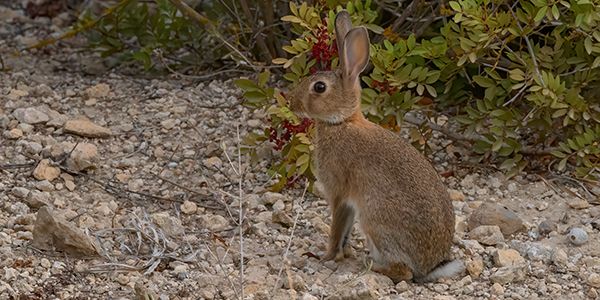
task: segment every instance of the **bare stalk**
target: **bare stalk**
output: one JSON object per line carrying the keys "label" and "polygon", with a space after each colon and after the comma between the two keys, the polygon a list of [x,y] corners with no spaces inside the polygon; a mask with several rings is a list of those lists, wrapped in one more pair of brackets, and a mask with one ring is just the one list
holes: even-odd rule
{"label": "bare stalk", "polygon": [[308,188],[308,184],[306,184],[302,194],[300,203],[300,207],[296,213],[293,224],[287,244],[282,257],[282,263],[280,268],[278,272],[277,279],[273,288],[271,295],[272,296],[280,283],[281,277],[287,258],[293,239],[298,220],[302,212],[302,208],[301,205],[304,201],[306,192]]}

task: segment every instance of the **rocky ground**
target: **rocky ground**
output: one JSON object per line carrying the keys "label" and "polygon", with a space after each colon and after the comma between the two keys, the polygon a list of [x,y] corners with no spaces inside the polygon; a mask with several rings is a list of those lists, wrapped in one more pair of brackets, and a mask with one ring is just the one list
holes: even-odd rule
{"label": "rocky ground", "polygon": [[[17,8],[0,7],[0,55],[3,60],[0,85],[0,299],[233,299],[241,296],[241,288],[248,299],[597,299],[600,286],[600,201],[575,182],[557,176],[552,180],[524,174],[508,180],[492,168],[460,166],[452,153],[465,149],[440,148],[448,142],[436,138],[434,161],[448,185],[457,217],[454,255],[465,262],[468,270],[457,278],[426,284],[400,283],[395,285],[386,277],[367,270],[362,236],[356,229],[352,236],[355,257],[339,263],[322,263],[316,258],[326,247],[329,218],[325,201],[298,188],[275,194],[267,190],[274,180],[267,175],[267,165],[273,154],[267,144],[262,151],[262,162],[254,166],[244,154],[238,166],[238,137],[263,126],[263,113],[240,106],[240,94],[229,80],[201,82],[164,76],[151,79],[127,75],[117,70],[106,70],[98,58],[71,45],[54,46],[44,51],[25,51],[18,55],[14,52],[63,25],[62,17],[29,19]],[[243,206],[243,252],[240,251],[239,206]],[[244,271],[243,283],[239,282],[242,256]]]}

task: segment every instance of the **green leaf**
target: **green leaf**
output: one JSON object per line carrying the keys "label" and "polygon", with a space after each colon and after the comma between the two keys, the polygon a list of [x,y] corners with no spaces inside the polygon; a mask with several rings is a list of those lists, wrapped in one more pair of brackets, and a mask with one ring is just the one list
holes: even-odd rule
{"label": "green leaf", "polygon": [[564,158],[568,156],[564,153],[558,150],[554,150],[550,152],[552,153],[551,154],[559,158]]}
{"label": "green leaf", "polygon": [[566,169],[566,165],[567,163],[568,157],[564,157],[566,158],[561,159],[558,165],[557,166],[558,171],[562,171]]}
{"label": "green leaf", "polygon": [[310,159],[310,156],[308,154],[304,153],[296,160],[296,165],[299,167],[303,165],[308,163]]}
{"label": "green leaf", "polygon": [[546,15],[548,8],[547,6],[543,6],[545,7],[541,7],[534,18],[534,20],[536,23],[541,21]]}
{"label": "green leaf", "polygon": [[256,85],[256,83],[248,79],[238,79],[234,81],[234,82],[236,86],[245,91],[257,91],[261,89]]}
{"label": "green leaf", "polygon": [[558,20],[560,17],[560,13],[558,8],[556,4],[555,3],[552,7],[552,14],[555,20]]}
{"label": "green leaf", "polygon": [[270,72],[267,70],[266,70],[259,74],[258,79],[258,86],[261,87],[265,86],[270,76]]}
{"label": "green leaf", "polygon": [[593,50],[593,45],[591,37],[587,36],[584,41],[584,45],[585,49],[588,54],[591,54]]}
{"label": "green leaf", "polygon": [[461,11],[461,7],[459,3],[455,1],[450,1],[449,4],[452,9],[457,12],[460,12]]}

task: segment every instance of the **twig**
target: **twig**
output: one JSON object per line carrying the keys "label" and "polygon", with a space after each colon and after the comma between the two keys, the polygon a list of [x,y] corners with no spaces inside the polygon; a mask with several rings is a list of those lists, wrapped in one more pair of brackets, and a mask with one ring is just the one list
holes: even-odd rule
{"label": "twig", "polygon": [[503,104],[503,107],[505,107],[509,105],[513,102],[529,87],[527,83],[523,83],[523,87],[508,101]]}
{"label": "twig", "polygon": [[278,272],[277,279],[271,293],[271,298],[278,286],[280,281],[282,272],[286,262],[287,258],[293,239],[298,220],[303,210],[301,205],[304,201],[306,192],[308,188],[308,184],[306,184],[302,194],[301,199],[299,206],[300,208],[297,210],[288,240],[287,244],[282,257],[282,264]]}
{"label": "twig", "polygon": [[202,81],[206,81],[224,74],[231,73],[243,73],[241,74],[252,73],[251,71],[236,69],[229,69],[212,72],[208,72],[202,75],[190,75],[184,74],[175,70],[169,66],[166,62],[161,49],[155,49],[154,52],[162,65],[170,72],[182,78],[187,78]]}
{"label": "twig", "polygon": [[[535,72],[543,87],[547,86],[546,85],[541,75],[538,64],[533,47],[527,35],[523,35],[523,39],[524,38],[533,63]],[[516,0],[515,4],[509,9],[521,33],[523,33],[523,29],[516,15],[513,10],[514,5],[515,6],[520,2]]]}
{"label": "twig", "polygon": [[237,140],[238,154],[238,174],[239,180],[238,184],[239,194],[239,223],[240,263],[240,273],[239,277],[240,291],[240,299],[244,300],[244,258],[243,235],[243,223],[244,219],[243,208],[243,179],[244,177],[242,173],[241,158],[240,134],[239,129],[239,123],[236,127]]}

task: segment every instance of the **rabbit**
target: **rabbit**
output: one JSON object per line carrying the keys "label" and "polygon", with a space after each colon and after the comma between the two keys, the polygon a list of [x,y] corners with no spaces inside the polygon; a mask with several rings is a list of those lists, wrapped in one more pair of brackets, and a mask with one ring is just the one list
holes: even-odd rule
{"label": "rabbit", "polygon": [[367,120],[363,115],[360,108],[361,89],[358,77],[368,63],[370,45],[367,30],[363,27],[352,28],[349,14],[342,10],[337,15],[335,21],[335,34],[339,57],[339,67],[333,71],[318,72],[302,80],[288,91],[289,108],[298,115],[313,119],[315,123],[315,134],[313,138],[315,175],[323,188],[323,195],[327,198],[332,214],[328,249],[322,260],[342,260],[349,249],[348,240],[356,217],[366,238],[366,246],[372,261],[371,270],[384,274],[396,283],[400,281],[434,281],[440,278],[454,276],[464,271],[464,262],[457,260],[448,262],[455,226],[455,218],[453,208],[448,192],[434,168],[420,152],[398,135]]}

